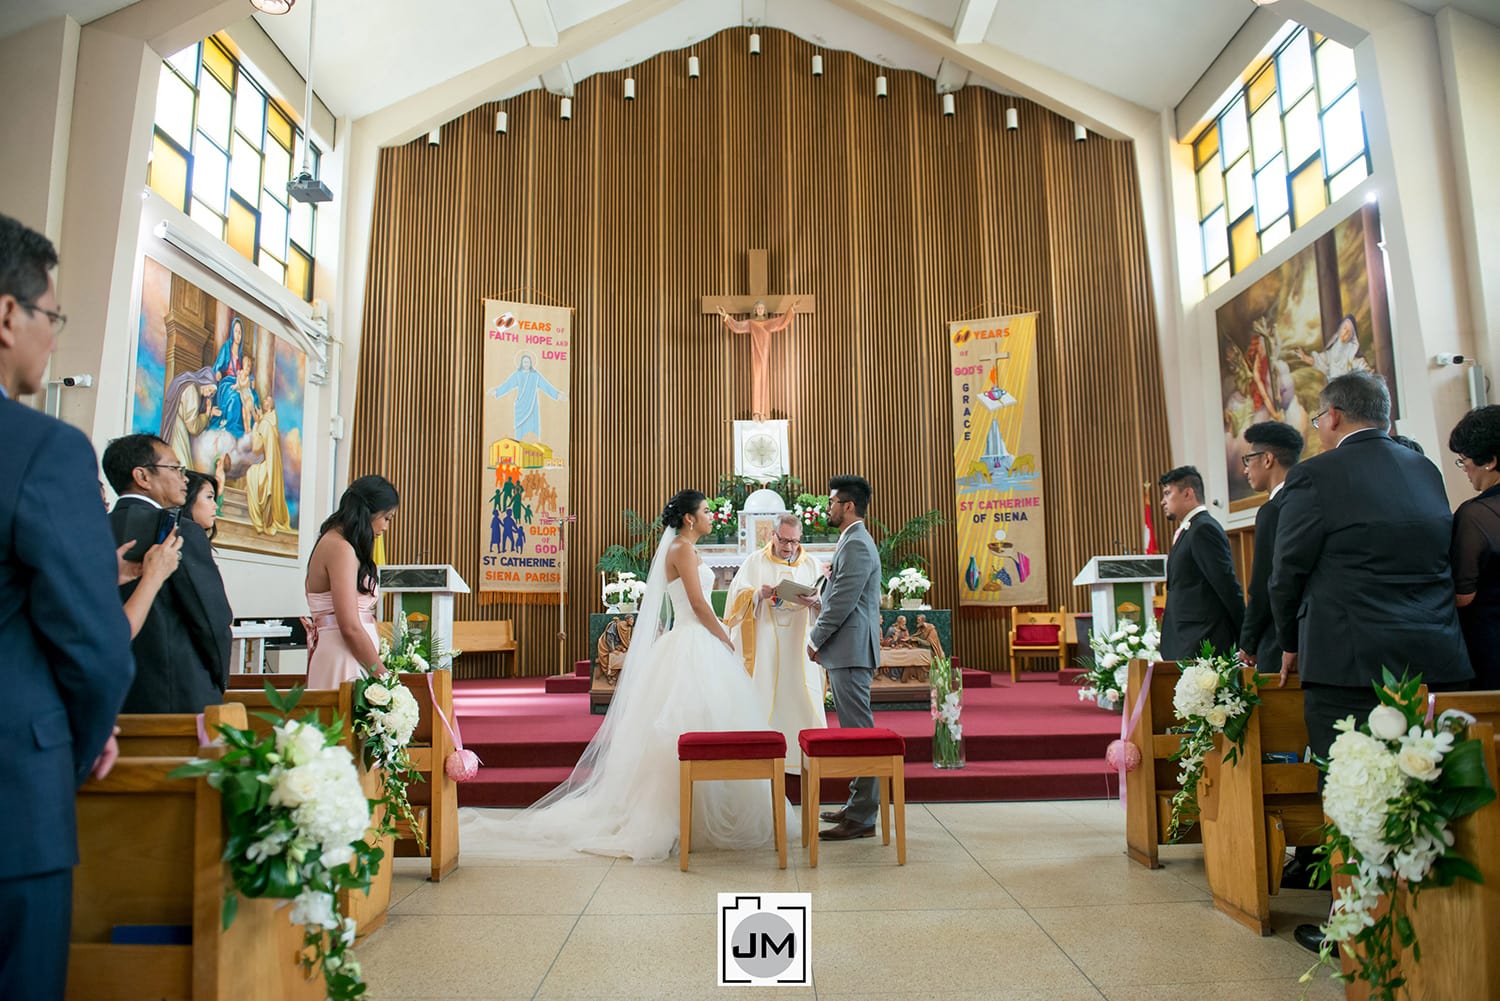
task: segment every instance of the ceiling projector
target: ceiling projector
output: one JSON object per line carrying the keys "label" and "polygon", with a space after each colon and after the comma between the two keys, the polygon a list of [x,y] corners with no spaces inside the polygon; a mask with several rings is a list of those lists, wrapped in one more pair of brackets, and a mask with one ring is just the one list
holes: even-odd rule
{"label": "ceiling projector", "polygon": [[305,203],[318,203],[331,201],[333,197],[332,192],[325,183],[305,171],[295,176],[287,185],[287,191],[290,198]]}

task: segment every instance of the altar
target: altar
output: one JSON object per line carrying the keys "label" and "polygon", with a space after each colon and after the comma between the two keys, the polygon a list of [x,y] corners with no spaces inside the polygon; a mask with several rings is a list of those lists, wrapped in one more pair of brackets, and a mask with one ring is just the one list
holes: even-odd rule
{"label": "altar", "polygon": [[[935,656],[952,656],[951,610],[925,608],[881,610],[882,637],[881,662],[871,686],[871,703],[882,710],[927,710],[929,706],[929,669]],[[597,715],[606,712],[623,671],[625,658],[638,623],[634,612],[591,613],[589,631],[590,671],[590,713]],[[716,611],[723,612],[716,601]]]}

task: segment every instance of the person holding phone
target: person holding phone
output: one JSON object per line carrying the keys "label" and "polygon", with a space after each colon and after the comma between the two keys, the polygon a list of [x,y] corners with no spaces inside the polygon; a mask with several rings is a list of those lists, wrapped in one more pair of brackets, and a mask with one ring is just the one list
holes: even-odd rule
{"label": "person holding phone", "polygon": [[[152,547],[178,548],[180,564],[161,584],[131,645],[138,671],[122,711],[133,713],[200,713],[206,705],[219,704],[228,681],[232,615],[206,532],[190,517],[177,517],[187,498],[187,471],[179,462],[168,443],[153,434],[133,434],[111,441],[103,454],[103,471],[119,499],[109,517],[118,545],[130,547],[122,555],[127,562],[145,562]],[[119,591],[127,604],[146,579],[143,571],[141,579],[124,584]]]}

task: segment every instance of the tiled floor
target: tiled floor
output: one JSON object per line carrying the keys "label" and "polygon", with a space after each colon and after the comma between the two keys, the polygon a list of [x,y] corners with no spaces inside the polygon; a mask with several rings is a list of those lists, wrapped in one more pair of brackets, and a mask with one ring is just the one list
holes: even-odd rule
{"label": "tiled floor", "polygon": [[[456,1001],[460,999],[614,999],[701,998],[726,992],[715,987],[715,895],[722,891],[801,891],[813,894],[813,988],[740,990],[751,998],[887,999],[968,999],[997,1001],[1295,1001],[1313,957],[1291,941],[1292,928],[1326,910],[1327,894],[1287,891],[1272,901],[1276,935],[1262,939],[1212,909],[1198,846],[1162,849],[1164,869],[1147,871],[1123,857],[1123,815],[1116,802],[1073,802],[915,805],[908,808],[908,864],[902,868],[878,839],[822,846],[817,870],[793,841],[787,871],[777,870],[773,853],[694,853],[688,874],[674,860],[649,866],[585,856],[563,863],[513,863],[468,856],[441,885],[424,882],[425,860],[397,860],[389,923],[358,947],[373,1001]],[[1342,998],[1342,990],[1319,973],[1306,996],[1313,1001]]]}

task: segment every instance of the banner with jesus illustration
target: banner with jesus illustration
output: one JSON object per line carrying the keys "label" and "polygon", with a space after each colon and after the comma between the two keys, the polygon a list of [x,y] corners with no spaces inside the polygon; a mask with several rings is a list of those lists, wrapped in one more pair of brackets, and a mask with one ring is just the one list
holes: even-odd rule
{"label": "banner with jesus illustration", "polygon": [[563,570],[561,521],[568,505],[569,463],[569,366],[572,313],[571,309],[486,299],[483,361],[481,543],[480,593],[493,592],[488,599],[554,604],[558,599]]}
{"label": "banner with jesus illustration", "polygon": [[1036,357],[1037,313],[949,322],[954,413],[954,442],[959,600],[961,606],[1039,605],[1047,602],[1045,527]]}

